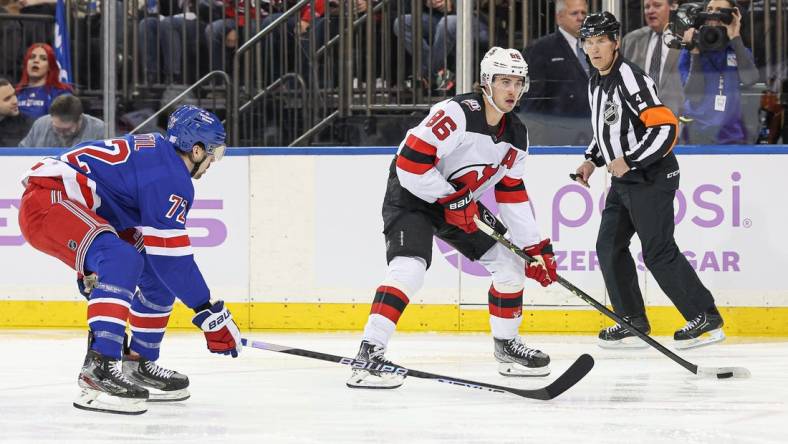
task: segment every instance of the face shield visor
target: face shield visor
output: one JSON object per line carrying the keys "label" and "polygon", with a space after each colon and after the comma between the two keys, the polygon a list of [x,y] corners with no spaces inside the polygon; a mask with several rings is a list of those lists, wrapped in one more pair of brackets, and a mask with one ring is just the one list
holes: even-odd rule
{"label": "face shield visor", "polygon": [[217,144],[215,145],[211,144],[206,147],[206,153],[213,156],[215,161],[220,161],[223,157],[225,153],[226,149],[226,144]]}

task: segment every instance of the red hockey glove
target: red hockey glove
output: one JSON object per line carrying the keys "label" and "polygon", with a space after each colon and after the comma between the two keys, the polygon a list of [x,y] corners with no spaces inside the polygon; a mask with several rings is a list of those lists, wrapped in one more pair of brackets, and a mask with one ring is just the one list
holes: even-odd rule
{"label": "red hockey glove", "polygon": [[473,198],[471,191],[466,185],[455,192],[436,201],[444,207],[444,215],[446,222],[459,228],[468,233],[476,232],[478,229],[474,221],[474,216],[478,217],[479,213],[478,207],[476,202]]}
{"label": "red hockey glove", "polygon": [[238,356],[242,348],[240,331],[234,321],[228,309],[224,307],[224,301],[217,301],[207,308],[198,312],[192,319],[193,324],[200,328],[204,333],[209,351],[220,354],[230,355],[234,358]]}
{"label": "red hockey glove", "polygon": [[557,280],[557,265],[554,258],[553,249],[549,238],[535,245],[524,248],[524,252],[536,260],[530,263],[526,263],[525,270],[525,275],[529,278],[536,280],[544,287],[546,287]]}

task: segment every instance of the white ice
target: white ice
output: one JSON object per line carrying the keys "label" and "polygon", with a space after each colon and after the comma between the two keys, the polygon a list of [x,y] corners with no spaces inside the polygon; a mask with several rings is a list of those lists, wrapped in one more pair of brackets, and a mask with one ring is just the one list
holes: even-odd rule
{"label": "white ice", "polygon": [[[527,343],[548,352],[552,358],[552,374],[545,378],[514,379],[498,376],[492,354],[492,340],[487,334],[395,334],[388,357],[406,367],[473,380],[525,388],[538,388],[557,378],[580,353],[591,353],[597,364],[584,380],[553,401],[538,401],[411,378],[397,390],[350,390],[344,384],[350,370],[343,365],[249,348],[237,359],[207,353],[201,334],[172,332],[165,338],[160,363],[190,376],[192,398],[182,403],[151,404],[147,413],[135,417],[79,411],[70,404],[78,393],[76,379],[85,351],[85,334],[75,331],[34,331],[0,330],[0,442],[21,443],[62,442],[231,443],[613,443],[788,443],[788,342],[784,339],[730,339],[725,343],[679,353],[690,361],[703,366],[745,366],[752,371],[752,379],[701,380],[655,350],[613,351],[599,349],[590,336],[525,336]],[[244,335],[255,340],[354,357],[359,339],[359,333],[322,333],[306,334],[255,332]]]}

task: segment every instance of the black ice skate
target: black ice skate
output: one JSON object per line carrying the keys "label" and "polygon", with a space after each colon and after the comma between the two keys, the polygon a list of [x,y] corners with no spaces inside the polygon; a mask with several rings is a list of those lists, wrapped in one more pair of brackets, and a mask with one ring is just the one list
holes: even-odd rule
{"label": "black ice skate", "polygon": [[725,340],[725,335],[722,329],[724,323],[722,318],[715,308],[706,312],[700,314],[690,321],[683,327],[674,333],[675,348],[680,349],[685,349],[698,347],[711,344]]}
{"label": "black ice skate", "polygon": [[549,365],[550,359],[548,355],[539,350],[530,348],[525,345],[519,337],[511,338],[510,340],[494,338],[495,349],[494,354],[495,359],[499,362],[498,371],[502,376],[545,376],[549,375],[550,371]]}
{"label": "black ice skate", "polygon": [[364,361],[363,368],[357,367],[355,363],[351,377],[347,380],[346,385],[351,388],[382,389],[391,389],[399,387],[403,384],[405,376],[402,372],[393,372],[379,371],[387,369],[393,370],[398,366],[384,357],[386,347],[362,340],[358,353],[356,357],[356,361]]}
{"label": "black ice skate", "polygon": [[124,373],[131,381],[148,389],[150,393],[148,401],[153,402],[167,402],[182,401],[189,398],[190,394],[186,387],[190,386],[188,377],[175,371],[164,368],[158,365],[153,361],[147,360],[141,357],[134,359],[130,357],[124,357],[123,364],[123,369]]}
{"label": "black ice skate", "polygon": [[[643,341],[632,332],[628,326],[618,324],[604,329],[599,332],[598,339],[598,345],[603,348],[614,349],[631,349],[644,348],[649,347],[647,343]],[[650,326],[646,316],[637,316],[629,317],[625,316],[623,319],[629,322],[632,326],[636,328],[646,335],[650,334]]]}
{"label": "black ice skate", "polygon": [[78,385],[83,390],[78,399],[73,403],[74,407],[81,409],[101,412],[123,414],[141,414],[147,411],[146,403],[150,393],[144,388],[129,380],[123,373],[121,361],[106,357],[93,350],[89,350],[78,379]]}

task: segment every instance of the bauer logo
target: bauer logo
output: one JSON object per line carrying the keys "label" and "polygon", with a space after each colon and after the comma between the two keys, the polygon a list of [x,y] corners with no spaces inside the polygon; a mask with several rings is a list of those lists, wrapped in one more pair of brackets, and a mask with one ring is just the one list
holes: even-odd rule
{"label": "bauer logo", "polygon": [[223,323],[231,319],[230,312],[226,310],[221,313],[214,319],[209,323],[207,330],[212,331],[216,329],[217,327],[221,327]]}
{"label": "bauer logo", "polygon": [[344,357],[342,357],[339,362],[341,364],[350,366],[356,369],[360,369],[390,373],[403,376],[407,375],[408,369],[391,365],[372,362]]}

